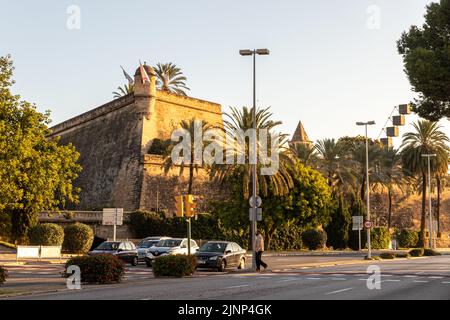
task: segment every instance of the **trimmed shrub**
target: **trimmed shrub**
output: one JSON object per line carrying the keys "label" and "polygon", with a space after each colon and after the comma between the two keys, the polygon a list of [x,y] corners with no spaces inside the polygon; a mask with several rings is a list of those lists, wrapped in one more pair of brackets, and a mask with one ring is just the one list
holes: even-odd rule
{"label": "trimmed shrub", "polygon": [[197,262],[195,256],[191,255],[167,255],[159,258],[154,261],[152,265],[153,271],[155,277],[167,276],[172,277],[176,277],[191,276],[194,272],[196,268]]}
{"label": "trimmed shrub", "polygon": [[352,222],[352,218],[342,196],[340,196],[338,200],[338,204],[336,208],[332,211],[331,216],[331,220],[328,224],[325,229],[327,233],[327,246],[336,249],[344,249],[348,246],[349,236],[349,229]]}
{"label": "trimmed shrub", "polygon": [[413,257],[420,257],[424,255],[424,249],[422,248],[416,248],[414,249],[413,249],[409,251],[409,255]]}
{"label": "trimmed shrub", "polygon": [[395,253],[389,252],[383,252],[378,256],[382,259],[395,259],[396,256]]}
{"label": "trimmed shrub", "polygon": [[68,260],[65,265],[65,270],[62,276],[67,277],[72,274],[67,273],[67,268],[72,265],[75,265],[79,267],[81,272],[81,281],[87,283],[95,283],[102,284],[117,283],[121,281],[125,272],[125,267],[123,262],[115,256],[107,254],[98,254],[100,255],[74,257]]}
{"label": "trimmed shrub", "polygon": [[56,224],[50,223],[45,223],[43,224],[39,224],[31,228],[28,233],[29,241],[31,245],[54,246],[62,246],[64,239],[64,231],[62,227]]}
{"label": "trimmed shrub", "polygon": [[67,226],[64,230],[64,235],[63,250],[72,253],[79,253],[83,254],[88,252],[92,245],[94,238],[94,233],[91,227],[85,224],[80,223],[76,223]]}
{"label": "trimmed shrub", "polygon": [[399,247],[406,248],[416,248],[419,240],[419,234],[417,231],[406,229],[402,229],[401,231],[397,233],[397,238],[399,246]]}
{"label": "trimmed shrub", "polygon": [[310,250],[315,250],[324,248],[326,244],[327,239],[327,235],[325,231],[320,229],[311,229],[304,231],[301,236],[303,244]]}
{"label": "trimmed shrub", "polygon": [[301,228],[297,225],[293,223],[289,223],[291,224],[286,224],[276,230],[272,236],[269,243],[268,242],[266,250],[276,251],[289,250],[301,250],[303,247],[301,236]]}
{"label": "trimmed shrub", "polygon": [[0,266],[0,285],[4,284],[6,280],[8,277],[8,272],[4,267]]}
{"label": "trimmed shrub", "polygon": [[395,257],[398,258],[409,258],[411,257],[409,253],[395,253]]}
{"label": "trimmed shrub", "polygon": [[391,237],[389,231],[386,227],[376,227],[372,229],[371,234],[371,245],[372,249],[385,249],[389,248],[390,241]]}
{"label": "trimmed shrub", "polygon": [[437,256],[441,255],[441,253],[435,250],[427,248],[428,249],[424,249],[424,251],[423,255],[426,256]]}

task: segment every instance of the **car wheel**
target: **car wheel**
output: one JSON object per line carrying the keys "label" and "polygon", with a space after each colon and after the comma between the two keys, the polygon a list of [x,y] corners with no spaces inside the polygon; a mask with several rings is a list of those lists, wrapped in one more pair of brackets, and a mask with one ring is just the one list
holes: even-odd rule
{"label": "car wheel", "polygon": [[245,258],[241,258],[240,262],[238,266],[238,269],[244,269],[245,265]]}
{"label": "car wheel", "polygon": [[137,266],[138,264],[138,257],[133,257],[131,264],[133,266]]}
{"label": "car wheel", "polygon": [[219,265],[218,271],[223,272],[226,270],[226,260],[224,259],[223,258],[221,262],[220,263],[220,267]]}

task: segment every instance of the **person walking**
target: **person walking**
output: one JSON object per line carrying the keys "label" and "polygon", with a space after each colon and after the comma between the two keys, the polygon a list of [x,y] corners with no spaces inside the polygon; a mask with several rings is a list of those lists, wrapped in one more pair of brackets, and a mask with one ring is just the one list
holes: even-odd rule
{"label": "person walking", "polygon": [[262,232],[258,230],[256,234],[255,250],[256,254],[256,271],[260,272],[260,267],[263,266],[264,270],[266,270],[268,265],[264,262],[262,260],[262,255],[264,251],[264,239],[261,233]]}

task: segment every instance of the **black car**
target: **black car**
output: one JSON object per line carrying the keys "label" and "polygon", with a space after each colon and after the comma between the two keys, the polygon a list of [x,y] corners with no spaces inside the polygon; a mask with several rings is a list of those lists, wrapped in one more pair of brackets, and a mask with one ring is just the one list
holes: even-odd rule
{"label": "black car", "polygon": [[107,254],[115,255],[120,259],[126,263],[129,263],[135,267],[138,263],[138,254],[135,246],[132,242],[128,241],[107,241],[102,243],[96,248],[88,253],[88,255]]}
{"label": "black car", "polygon": [[223,241],[210,241],[203,245],[195,254],[197,261],[197,268],[211,268],[216,269],[219,271],[225,271],[226,268],[236,267],[239,269],[243,269],[245,265],[245,258],[246,250],[242,249],[239,245],[233,242]]}

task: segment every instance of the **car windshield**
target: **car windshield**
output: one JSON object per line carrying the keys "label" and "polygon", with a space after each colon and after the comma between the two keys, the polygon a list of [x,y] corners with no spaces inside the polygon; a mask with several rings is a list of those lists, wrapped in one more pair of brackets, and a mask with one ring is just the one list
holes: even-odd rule
{"label": "car windshield", "polygon": [[203,245],[200,250],[202,252],[218,252],[222,253],[224,252],[227,245],[227,243],[207,243]]}
{"label": "car windshield", "polygon": [[99,245],[96,249],[96,250],[100,250],[111,251],[118,250],[120,243],[118,242],[103,242],[103,243]]}
{"label": "car windshield", "polygon": [[173,247],[180,246],[180,245],[182,241],[181,239],[169,239],[165,240],[162,240],[158,242],[155,246],[158,247]]}
{"label": "car windshield", "polygon": [[149,248],[154,245],[158,243],[160,241],[156,240],[145,240],[141,242],[140,242],[137,247],[140,248]]}

